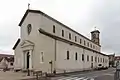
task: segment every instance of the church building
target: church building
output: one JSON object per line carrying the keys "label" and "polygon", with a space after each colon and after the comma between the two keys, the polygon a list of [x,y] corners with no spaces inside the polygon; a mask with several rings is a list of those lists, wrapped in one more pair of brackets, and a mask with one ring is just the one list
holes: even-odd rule
{"label": "church building", "polygon": [[100,32],[97,30],[92,31],[91,34],[91,39],[88,38],[79,33],[67,26],[53,18],[42,12],[38,10],[32,10],[28,9],[25,13],[19,24],[20,28],[20,37],[16,43],[13,48],[15,56],[14,57],[15,61],[14,62],[14,66],[15,70],[28,70],[26,69],[35,70],[40,70],[44,72],[51,73],[55,72],[58,73],[68,72],[79,71],[88,70],[97,68],[101,65],[103,67],[108,67],[109,65],[109,59],[107,55],[102,53],[101,52],[100,37],[99,39]]}

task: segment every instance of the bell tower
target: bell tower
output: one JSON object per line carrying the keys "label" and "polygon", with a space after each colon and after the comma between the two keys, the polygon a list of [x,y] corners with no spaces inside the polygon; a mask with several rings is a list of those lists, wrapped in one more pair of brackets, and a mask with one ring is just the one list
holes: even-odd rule
{"label": "bell tower", "polygon": [[91,32],[91,40],[95,43],[99,45],[100,45],[100,41],[99,36],[100,33],[98,29],[97,31],[95,28],[95,30]]}

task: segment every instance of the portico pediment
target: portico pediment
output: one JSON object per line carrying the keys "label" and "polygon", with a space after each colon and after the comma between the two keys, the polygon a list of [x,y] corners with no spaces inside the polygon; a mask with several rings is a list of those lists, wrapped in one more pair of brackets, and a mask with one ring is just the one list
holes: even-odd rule
{"label": "portico pediment", "polygon": [[28,40],[24,40],[21,44],[21,46],[22,48],[32,46],[34,46],[34,43]]}

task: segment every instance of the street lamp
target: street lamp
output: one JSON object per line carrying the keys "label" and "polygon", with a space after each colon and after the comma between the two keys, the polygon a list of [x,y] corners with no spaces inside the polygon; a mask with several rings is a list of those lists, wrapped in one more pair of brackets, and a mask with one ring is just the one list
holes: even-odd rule
{"label": "street lamp", "polygon": [[52,63],[53,65],[52,60],[48,63],[51,64],[51,74],[52,72]]}

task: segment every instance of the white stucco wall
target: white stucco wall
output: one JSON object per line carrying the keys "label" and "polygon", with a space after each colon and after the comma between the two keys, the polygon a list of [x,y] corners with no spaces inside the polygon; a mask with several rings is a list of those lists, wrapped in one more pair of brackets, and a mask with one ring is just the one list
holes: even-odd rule
{"label": "white stucco wall", "polygon": [[[63,42],[59,41],[57,41],[57,55],[56,68],[59,70],[66,70],[70,71],[71,69],[71,71],[75,70],[79,70],[88,69],[89,68],[90,70],[91,65],[90,63],[91,61],[89,56],[89,62],[86,61],[86,58],[87,52],[85,49],[83,53],[83,48],[80,48],[73,45],[67,44]],[[67,51],[69,51],[69,55],[70,57],[69,58],[71,59],[67,60]],[[77,56],[78,60],[75,60],[75,54],[77,51],[77,55],[79,56]],[[84,61],[82,61],[82,54],[84,54]],[[88,55],[90,56],[89,53]]]}
{"label": "white stucco wall", "polygon": [[23,53],[21,49],[20,44],[19,44],[14,51],[14,69],[17,70],[15,69],[19,69],[23,68]]}
{"label": "white stucco wall", "polygon": [[[63,70],[71,71],[89,69],[91,68],[91,56],[93,56],[93,67],[97,67],[95,66],[99,64],[95,62],[94,57],[96,56],[103,57],[103,55],[96,53],[92,53],[94,52],[86,49],[85,48],[83,53],[83,47],[78,47],[74,45],[70,45],[64,42],[58,41],[57,39],[56,44],[56,53],[57,59],[55,63],[55,40],[52,38],[38,32],[40,31],[37,31],[41,28],[45,31],[49,33],[60,37],[65,39],[76,43],[81,45],[84,46],[84,41],[84,40],[86,41],[86,45],[85,46],[88,47],[87,45],[87,41],[90,44],[97,46],[97,50],[95,47],[94,51],[95,50],[99,52],[100,52],[100,47],[94,43],[87,40],[83,37],[68,29],[49,19],[48,18],[36,13],[29,13],[23,23],[21,27],[21,42],[28,40],[34,43],[34,48],[32,54],[33,52],[32,59],[33,64],[32,62],[33,69],[38,69],[46,72],[50,72],[51,68],[51,65],[48,63],[52,60],[53,61],[52,70],[55,68],[58,70],[62,71]],[[23,49],[21,47],[20,42],[19,44],[15,50],[15,68],[23,68]],[[27,25],[30,24],[32,25],[32,30],[30,34],[28,36],[27,31]],[[68,49],[70,52],[70,60],[66,60],[66,53]],[[40,60],[40,55],[42,51],[44,55],[44,61],[42,64]],[[78,59],[76,62],[75,58],[75,55],[76,51],[78,54]],[[86,61],[82,61],[82,54],[84,54],[85,60]],[[53,33],[53,25],[55,25],[55,33]],[[62,30],[64,30],[64,37],[62,37]],[[69,40],[69,33],[71,33],[71,40]],[[89,61],[86,60],[88,54],[89,56]],[[77,42],[75,42],[75,36],[77,36]],[[82,39],[82,43],[80,44],[80,39]],[[94,49],[89,46],[89,48],[92,49]]]}
{"label": "white stucco wall", "polygon": [[[8,66],[9,69],[13,69],[14,67],[14,62],[10,62],[9,61]],[[10,64],[13,63],[13,65]]]}
{"label": "white stucco wall", "polygon": [[4,57],[0,63],[0,69],[2,69],[8,67],[9,62],[8,62]]}
{"label": "white stucco wall", "polygon": [[[52,59],[53,63],[53,69],[54,67],[54,58],[53,54],[54,56],[54,50],[55,52],[54,47],[55,44],[53,43],[55,42],[54,39],[48,37],[42,34],[40,34],[38,30],[40,30],[38,29],[42,26],[41,22],[42,24],[41,19],[41,17],[38,13],[37,15],[35,14],[29,13],[31,14],[28,14],[25,20],[24,21],[24,22],[21,27],[21,41],[28,40],[34,43],[33,58],[32,56],[33,64],[33,69],[38,69],[44,71],[50,72],[51,68],[50,64],[49,63]],[[32,30],[29,36],[27,33],[27,25],[30,24],[32,25]],[[44,54],[44,61],[42,64],[40,61],[40,53],[43,52]]]}
{"label": "white stucco wall", "polygon": [[[46,17],[42,16],[41,19],[42,23],[40,27],[41,28],[47,32],[48,32],[52,34],[63,38],[71,41],[79,44],[83,46],[87,47],[91,49],[95,50],[99,52],[100,52],[101,49],[99,48],[102,48],[91,41],[88,40],[74,32],[67,28],[62,26],[62,25],[59,24],[51,20]],[[55,25],[55,29],[56,31],[57,32],[53,33],[53,25]],[[64,37],[62,37],[62,30],[64,30]],[[71,33],[71,40],[69,38],[69,33]],[[75,36],[77,36],[77,42],[75,42]],[[82,39],[82,43],[80,44],[80,39]],[[89,47],[87,46],[87,42],[89,42]],[[86,45],[84,45],[84,44],[84,39],[86,43]],[[92,48],[90,46],[90,44],[92,44]],[[93,44],[95,47],[94,49],[93,48]]]}

